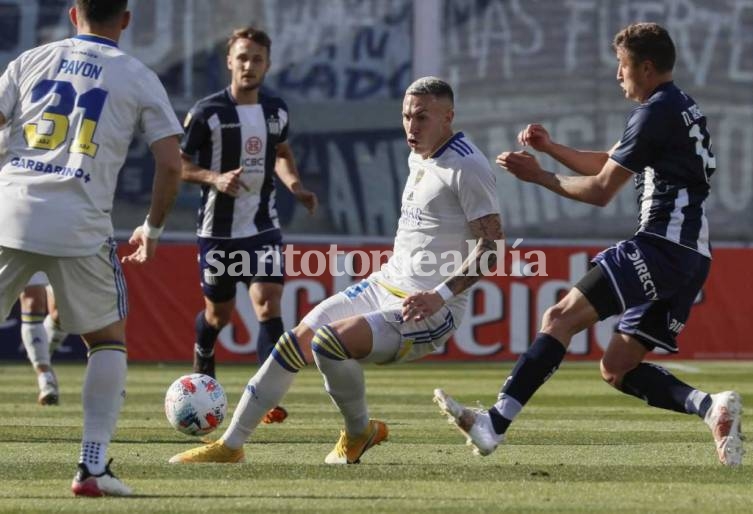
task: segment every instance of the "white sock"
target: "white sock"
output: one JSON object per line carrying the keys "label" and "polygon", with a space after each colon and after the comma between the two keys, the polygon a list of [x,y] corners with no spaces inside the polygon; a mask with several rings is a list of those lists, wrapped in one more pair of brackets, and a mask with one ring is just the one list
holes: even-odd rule
{"label": "white sock", "polygon": [[52,355],[69,334],[62,330],[55,322],[49,314],[45,318],[43,324],[49,343],[49,354]]}
{"label": "white sock", "polygon": [[[92,457],[91,466],[87,465],[91,474],[101,474],[105,468],[104,455],[114,433],[118,416],[124,400],[127,368],[126,354],[121,351],[103,349],[92,353],[88,360],[82,393],[82,399],[84,414],[84,425],[82,441],[82,457],[86,449],[89,454],[99,455],[96,460]],[[92,449],[91,443],[98,443],[102,449],[94,453]]]}
{"label": "white sock", "polygon": [[343,415],[345,423],[345,430],[348,435],[355,436],[361,435],[367,428],[369,420],[369,415],[365,397],[365,380],[362,366],[354,359],[339,360],[333,359],[319,353],[315,352],[314,359],[324,378],[325,388],[333,401]]}
{"label": "white sock", "polygon": [[56,378],[53,372],[51,370],[37,374],[38,386],[40,391],[45,388],[48,384],[57,384]]}
{"label": "white sock", "polygon": [[79,462],[85,464],[92,475],[101,475],[105,470],[105,461],[108,444],[98,442],[82,440]]}
{"label": "white sock", "polygon": [[[40,365],[50,366],[50,362],[49,341],[44,327],[41,321],[22,321],[21,328],[21,337],[29,359],[31,363],[35,368]],[[24,314],[22,317],[34,315]]]}
{"label": "white sock", "polygon": [[271,355],[249,381],[235,410],[230,424],[220,439],[231,449],[240,449],[250,436],[268,411],[279,404],[291,386],[297,374],[286,369],[277,362]]}

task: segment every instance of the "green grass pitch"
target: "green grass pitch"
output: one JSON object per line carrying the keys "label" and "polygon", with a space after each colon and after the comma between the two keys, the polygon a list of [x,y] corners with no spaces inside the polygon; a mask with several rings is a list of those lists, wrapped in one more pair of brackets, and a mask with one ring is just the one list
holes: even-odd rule
{"label": "green grass pitch", "polygon": [[[389,441],[366,452],[360,465],[332,467],[322,463],[336,441],[342,421],[323,389],[321,377],[315,369],[304,370],[283,403],[291,415],[282,425],[261,426],[246,447],[246,464],[168,465],[168,457],[198,443],[170,429],[162,411],[163,394],[171,382],[186,371],[188,366],[143,364],[130,365],[127,399],[109,455],[115,458],[113,468],[136,492],[135,498],[74,499],[69,490],[78,454],[81,425],[80,389],[83,365],[57,366],[62,391],[60,407],[37,407],[35,381],[29,365],[0,363],[0,512],[215,513],[248,512],[622,512],[753,512],[753,460],[738,469],[726,469],[717,463],[710,432],[698,418],[655,409],[611,389],[599,379],[597,363],[565,363],[555,377],[545,384],[508,432],[508,442],[489,457],[473,456],[459,433],[446,423],[431,400],[433,388],[440,386],[463,401],[491,403],[512,364],[419,364],[365,368],[371,416],[385,420],[391,429]],[[753,413],[753,365],[749,362],[693,363],[675,370],[679,377],[707,391],[737,388]],[[219,365],[218,373],[233,408],[254,367]],[[748,413],[744,425],[752,425]]]}

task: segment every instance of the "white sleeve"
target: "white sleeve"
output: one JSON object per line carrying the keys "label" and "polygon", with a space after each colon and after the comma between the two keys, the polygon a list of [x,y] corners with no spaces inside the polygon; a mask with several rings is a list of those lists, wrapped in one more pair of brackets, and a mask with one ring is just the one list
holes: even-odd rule
{"label": "white sleeve", "polygon": [[11,120],[18,98],[18,59],[9,63],[5,71],[0,78],[0,111],[7,121]]}
{"label": "white sleeve", "polygon": [[490,214],[499,214],[500,210],[496,188],[496,178],[488,163],[466,158],[462,160],[462,168],[458,169],[456,176],[456,184],[458,197],[467,221],[471,221]]}
{"label": "white sleeve", "polygon": [[139,127],[142,134],[148,145],[160,139],[170,136],[183,134],[183,129],[171,105],[164,87],[155,74],[150,69],[142,82],[141,103],[141,113]]}

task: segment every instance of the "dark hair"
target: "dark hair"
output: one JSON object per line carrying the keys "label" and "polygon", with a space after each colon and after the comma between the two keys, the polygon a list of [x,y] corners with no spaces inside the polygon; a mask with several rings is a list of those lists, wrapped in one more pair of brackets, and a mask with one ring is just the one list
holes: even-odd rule
{"label": "dark hair", "polygon": [[235,29],[227,42],[227,52],[229,53],[231,48],[236,41],[240,39],[246,39],[252,41],[261,46],[267,49],[268,55],[271,51],[271,40],[267,33],[262,30],[257,29],[253,27],[245,27],[243,28]]}
{"label": "dark hair", "polygon": [[438,98],[445,98],[449,100],[452,105],[454,105],[454,94],[450,85],[440,78],[432,76],[427,76],[416,80],[406,89],[406,95],[432,95]]}
{"label": "dark hair", "polygon": [[675,46],[667,30],[655,23],[636,23],[628,26],[614,36],[613,47],[615,51],[622,49],[626,52],[634,63],[639,63],[647,60],[652,62],[658,72],[667,72],[672,71],[675,61]]}
{"label": "dark hair", "polygon": [[128,0],[76,0],[75,4],[78,12],[88,23],[100,24],[112,22],[127,9]]}

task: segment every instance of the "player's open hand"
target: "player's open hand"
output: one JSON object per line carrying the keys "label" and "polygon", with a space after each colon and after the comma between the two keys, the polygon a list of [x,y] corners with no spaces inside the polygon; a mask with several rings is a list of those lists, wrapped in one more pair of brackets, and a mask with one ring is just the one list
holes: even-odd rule
{"label": "player's open hand", "polygon": [[548,131],[541,124],[530,124],[518,134],[518,142],[524,146],[529,146],[538,151],[545,153],[552,144]]}
{"label": "player's open hand", "polygon": [[519,179],[528,182],[536,182],[543,172],[536,158],[531,154],[525,151],[519,151],[517,152],[505,152],[497,156],[496,163],[501,167],[507,170]]}
{"label": "player's open hand", "polygon": [[237,197],[242,189],[249,191],[249,187],[244,183],[241,177],[243,171],[243,167],[223,173],[218,174],[215,179],[213,184],[216,189],[221,192],[234,197]]}
{"label": "player's open hand", "polygon": [[402,306],[403,321],[421,321],[426,319],[439,311],[445,302],[438,292],[431,291],[420,291],[410,295],[404,299]]}
{"label": "player's open hand", "polygon": [[318,205],[318,200],[317,196],[314,192],[304,189],[300,189],[293,193],[297,201],[301,203],[307,210],[310,216],[314,214]]}
{"label": "player's open hand", "polygon": [[138,226],[134,231],[128,243],[133,246],[137,246],[136,250],[130,254],[123,257],[121,261],[123,263],[131,262],[141,264],[153,258],[156,252],[158,241],[159,240],[147,238],[142,226]]}

